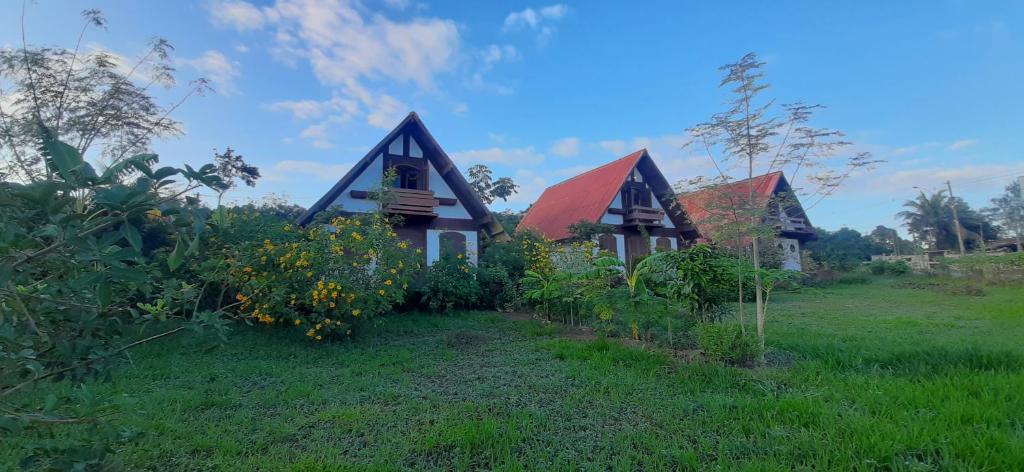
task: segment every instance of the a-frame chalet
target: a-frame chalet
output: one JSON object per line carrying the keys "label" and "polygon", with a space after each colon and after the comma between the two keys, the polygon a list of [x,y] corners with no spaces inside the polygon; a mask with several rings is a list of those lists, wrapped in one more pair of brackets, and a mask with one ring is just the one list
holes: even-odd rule
{"label": "a-frame chalet", "polygon": [[439,259],[442,250],[462,251],[471,262],[476,263],[481,235],[505,242],[509,237],[414,111],[388,134],[359,161],[321,198],[297,221],[301,225],[308,225],[317,213],[339,205],[342,215],[375,212],[378,204],[373,200],[371,192],[381,184],[385,171],[394,168],[397,175],[394,192],[396,198],[387,205],[387,212],[403,216],[403,224],[395,229],[400,237],[409,241],[412,246],[423,250],[428,265]]}
{"label": "a-frame chalet", "polygon": [[766,208],[765,224],[772,225],[779,232],[774,246],[780,251],[782,259],[782,268],[789,270],[801,270],[801,252],[806,242],[816,239],[816,235],[795,193],[781,171],[777,171],[747,179],[733,182],[694,192],[678,195],[678,201],[696,225],[705,240],[711,241],[716,226],[723,224],[723,220],[728,220],[728,209],[737,202],[747,202],[752,190],[756,205]]}
{"label": "a-frame chalet", "polygon": [[536,231],[543,236],[556,241],[572,238],[569,226],[582,221],[613,225],[613,233],[597,236],[600,249],[613,253],[624,261],[631,261],[650,254],[652,250],[671,250],[688,246],[700,235],[675,200],[671,187],[646,150],[641,150],[547,188],[536,202],[530,208],[519,225],[519,229]]}

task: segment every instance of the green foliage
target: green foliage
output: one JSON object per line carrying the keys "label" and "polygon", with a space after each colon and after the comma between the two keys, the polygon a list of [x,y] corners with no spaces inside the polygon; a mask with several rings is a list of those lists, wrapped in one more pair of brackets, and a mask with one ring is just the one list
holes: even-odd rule
{"label": "green foliage", "polygon": [[702,323],[696,327],[698,345],[707,359],[732,365],[739,365],[744,366],[753,364],[758,355],[758,345],[756,337],[744,335],[739,325],[716,323]]}
{"label": "green foliage", "polygon": [[910,266],[905,261],[897,261],[875,260],[868,264],[868,270],[875,275],[886,275],[899,276],[908,274],[911,270]]}
{"label": "green foliage", "polygon": [[469,181],[470,186],[474,189],[484,203],[491,204],[497,199],[505,201],[511,196],[517,193],[519,186],[515,183],[511,177],[501,177],[492,181],[492,173],[491,169],[484,165],[479,164],[472,166],[468,169]]}
{"label": "green foliage", "polygon": [[965,275],[978,280],[990,282],[1007,282],[1024,280],[1024,253],[1018,252],[994,255],[976,254],[955,258],[947,258],[944,263]]}
{"label": "green foliage", "polygon": [[425,271],[423,285],[421,289],[421,302],[434,311],[450,311],[456,308],[474,307],[478,302],[481,295],[481,285],[478,279],[478,270],[466,260],[462,254],[453,255],[449,253],[444,254]]}
{"label": "green foliage", "polygon": [[960,222],[960,232],[964,240],[964,245],[967,250],[974,250],[980,247],[980,237],[983,232],[986,239],[998,238],[998,228],[994,227],[982,214],[974,210],[962,199],[949,197],[946,191],[939,191],[928,195],[922,192],[913,200],[908,200],[903,205],[906,209],[897,215],[905,221],[908,231],[919,240],[928,241],[933,249],[958,250],[957,229],[953,209],[954,205]]}
{"label": "green foliage", "polygon": [[[177,269],[199,250],[199,242],[207,227],[202,212],[177,200],[182,194],[203,187],[214,187],[221,182],[211,163],[196,170],[189,166],[153,168],[159,159],[154,154],[142,154],[125,159],[99,174],[74,148],[56,139],[51,130],[40,128],[41,154],[51,177],[26,184],[0,182],[0,342],[0,404],[3,408],[0,429],[15,430],[43,428],[67,423],[86,422],[95,424],[95,443],[66,441],[58,435],[34,448],[29,460],[48,460],[75,468],[105,462],[113,426],[101,419],[108,415],[109,403],[90,397],[82,382],[110,377],[113,365],[131,347],[189,329],[201,332],[208,327],[222,335],[224,326],[216,313],[203,312],[195,302],[202,289],[181,279]],[[29,394],[41,381],[64,381],[80,386],[67,395],[48,397],[43,404]],[[141,229],[157,220],[166,232],[164,239],[174,247],[147,247]],[[175,187],[171,176],[185,180],[185,188]]]}
{"label": "green foliage", "polygon": [[664,261],[664,269],[658,272],[658,292],[674,300],[681,302],[695,319],[701,321],[710,321],[719,317],[725,303],[735,300],[739,279],[738,274],[750,273],[750,268],[746,267],[743,261],[738,261],[706,245],[700,244],[688,249],[664,253],[656,257]]}
{"label": "green foliage", "polygon": [[805,248],[809,251],[814,261],[822,265],[826,269],[845,271],[852,270],[864,262],[869,261],[872,255],[887,253],[886,248],[855,230],[847,228],[842,228],[836,231],[829,231],[816,228],[817,239],[806,244]]}
{"label": "green foliage", "polygon": [[591,241],[597,236],[605,234],[611,234],[615,232],[615,226],[610,224],[596,223],[585,220],[581,220],[572,224],[568,228],[569,232],[574,235],[574,239],[581,241]]}

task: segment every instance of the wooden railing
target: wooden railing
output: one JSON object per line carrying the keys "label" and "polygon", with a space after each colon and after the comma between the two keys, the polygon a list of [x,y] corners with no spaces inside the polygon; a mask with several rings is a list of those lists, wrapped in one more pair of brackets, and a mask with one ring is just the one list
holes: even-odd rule
{"label": "wooden railing", "polygon": [[626,210],[623,217],[623,225],[662,226],[662,221],[665,215],[663,210],[647,207],[631,207]]}
{"label": "wooden railing", "polygon": [[774,225],[782,231],[801,232],[810,232],[811,230],[805,219],[796,217],[780,217],[775,219]]}
{"label": "wooden railing", "polygon": [[394,202],[387,204],[387,209],[390,213],[409,215],[435,217],[438,215],[433,211],[440,203],[431,190],[423,190],[403,189],[393,189],[394,195]]}

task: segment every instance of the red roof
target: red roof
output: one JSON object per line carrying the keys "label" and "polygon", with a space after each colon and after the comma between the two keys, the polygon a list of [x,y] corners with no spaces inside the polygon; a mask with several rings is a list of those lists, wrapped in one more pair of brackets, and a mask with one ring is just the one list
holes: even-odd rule
{"label": "red roof", "polygon": [[523,229],[531,229],[552,240],[564,239],[572,236],[568,229],[569,226],[582,220],[598,223],[610,205],[628,176],[642,156],[646,153],[646,149],[641,149],[619,159],[547,188],[536,202],[528,211],[519,225]]}
{"label": "red roof", "polygon": [[766,205],[783,177],[781,170],[755,177],[717,186],[704,190],[678,195],[679,202],[705,239],[709,238],[714,229],[713,217],[717,213],[722,216],[723,209],[734,206],[749,199],[750,186],[753,185],[754,197],[758,202],[762,202]]}

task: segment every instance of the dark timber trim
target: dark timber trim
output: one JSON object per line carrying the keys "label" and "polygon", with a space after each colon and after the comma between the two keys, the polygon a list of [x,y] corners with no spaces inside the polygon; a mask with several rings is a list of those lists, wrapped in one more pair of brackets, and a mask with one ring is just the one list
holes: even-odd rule
{"label": "dark timber trim", "polygon": [[[411,112],[404,120],[389,133],[360,160],[321,198],[298,219],[298,224],[305,225],[311,222],[316,213],[324,210],[341,195],[359,175],[366,171],[378,154],[388,154],[386,147],[401,133],[408,137],[411,132],[416,138],[426,160],[427,158],[454,193],[458,201],[462,203],[478,226],[488,236],[498,241],[506,241],[510,238],[460,172],[454,171],[454,163],[434,138],[415,112]],[[404,149],[409,149],[409,143],[405,137]]]}

